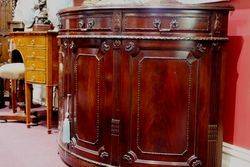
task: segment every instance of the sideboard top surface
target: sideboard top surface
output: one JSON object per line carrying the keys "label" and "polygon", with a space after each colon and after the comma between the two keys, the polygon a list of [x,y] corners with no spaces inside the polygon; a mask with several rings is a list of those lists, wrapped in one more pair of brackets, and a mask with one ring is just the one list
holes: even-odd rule
{"label": "sideboard top surface", "polygon": [[225,3],[221,3],[201,4],[191,4],[171,3],[167,3],[163,5],[115,5],[109,6],[111,5],[104,6],[106,5],[98,6],[76,6],[68,8],[63,9],[58,13],[61,14],[71,12],[85,11],[92,10],[115,10],[113,9],[122,10],[129,9],[133,10],[142,9],[150,10],[150,9],[154,10],[158,9],[177,10],[177,9],[180,10],[225,10],[230,11],[234,10],[234,7],[227,2],[223,2]]}

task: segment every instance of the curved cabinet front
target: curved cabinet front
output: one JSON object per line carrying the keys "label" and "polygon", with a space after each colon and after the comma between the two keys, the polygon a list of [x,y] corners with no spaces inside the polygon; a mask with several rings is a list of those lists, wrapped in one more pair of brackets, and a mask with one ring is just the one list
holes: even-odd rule
{"label": "curved cabinet front", "polygon": [[[168,166],[217,167],[221,164],[217,157],[221,152],[219,134],[220,123],[219,110],[219,94],[221,55],[221,46],[226,39],[224,35],[227,15],[224,13],[230,9],[221,8],[216,11],[188,11],[176,10],[177,20],[173,21],[173,13],[162,9],[157,12],[143,9],[139,10],[133,9],[85,10],[81,9],[82,22],[88,21],[79,25],[73,21],[77,11],[61,11],[62,27],[59,37],[61,43],[60,56],[60,133],[59,148],[62,159],[71,166],[147,166]],[[70,120],[70,142],[64,141],[66,119]],[[219,31],[215,30],[217,23],[212,20],[218,13],[224,18]],[[74,32],[70,26],[81,26],[83,30]],[[144,21],[148,16],[153,22],[153,27]],[[102,21],[102,12],[110,17]],[[201,23],[200,17],[207,18]],[[105,22],[111,17],[108,24]],[[128,21],[135,24],[129,25]],[[92,11],[94,16],[90,17]],[[96,34],[91,33],[97,30]],[[186,13],[185,18],[182,13]],[[83,18],[88,15],[88,19]],[[111,28],[106,31],[106,27]]]}

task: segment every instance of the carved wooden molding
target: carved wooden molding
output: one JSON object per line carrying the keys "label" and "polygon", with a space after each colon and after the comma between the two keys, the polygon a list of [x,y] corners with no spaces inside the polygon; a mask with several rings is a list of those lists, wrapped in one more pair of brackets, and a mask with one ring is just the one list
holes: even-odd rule
{"label": "carved wooden molding", "polygon": [[114,32],[120,32],[121,30],[122,25],[121,21],[122,19],[122,15],[121,11],[116,11],[115,13],[114,11],[113,18],[113,22],[112,20],[113,24],[113,28]]}
{"label": "carved wooden molding", "polygon": [[110,42],[104,41],[101,46],[101,50],[103,54],[107,52],[111,49],[111,47],[109,43]]}
{"label": "carved wooden molding", "polygon": [[214,33],[218,34],[221,33],[222,25],[222,18],[223,20],[222,14],[216,13],[215,16],[214,31]]}
{"label": "carved wooden molding", "polygon": [[113,43],[113,45],[115,49],[119,49],[121,45],[122,41],[121,43],[121,40],[115,40]]}
{"label": "carved wooden molding", "polygon": [[206,55],[207,51],[208,51],[207,46],[206,46],[202,43],[196,43],[198,44],[194,47],[196,48],[193,48],[192,52],[191,52],[193,57],[195,57],[189,60],[191,60],[190,63],[191,63],[196,59],[198,59],[205,55]]}
{"label": "carved wooden molding", "polygon": [[77,144],[77,140],[74,136],[73,138],[72,136],[70,144],[71,148],[74,148]]}
{"label": "carved wooden molding", "polygon": [[119,136],[120,132],[120,120],[114,119],[112,119],[111,122],[111,135],[115,136]]}
{"label": "carved wooden molding", "polygon": [[202,165],[202,161],[198,159],[195,155],[194,155],[190,157],[187,162],[190,167],[201,167]]}
{"label": "carved wooden molding", "polygon": [[68,41],[69,40],[63,40],[62,45],[64,49],[68,49],[69,44]]}
{"label": "carved wooden molding", "polygon": [[73,42],[75,41],[71,41],[70,45],[69,46],[72,52],[72,53],[76,53],[77,51],[77,47],[75,43]]}
{"label": "carved wooden molding", "polygon": [[216,166],[217,158],[216,159],[217,155],[217,148],[218,132],[218,125],[209,125],[208,128],[208,162],[207,162],[209,167],[214,167]]}
{"label": "carved wooden molding", "polygon": [[181,37],[175,37],[165,36],[167,37],[161,36],[143,36],[125,35],[59,35],[58,38],[64,38],[68,39],[71,38],[88,39],[123,39],[127,39],[144,40],[173,40],[177,41],[181,40],[190,41],[228,41],[228,37],[189,37],[185,36]]}
{"label": "carved wooden molding", "polygon": [[109,158],[109,154],[106,150],[105,152],[105,147],[103,146],[98,150],[99,156],[99,157],[103,159],[104,160],[108,159]]}
{"label": "carved wooden molding", "polygon": [[8,4],[9,2],[10,4],[10,0],[0,0],[0,6],[7,6]]}
{"label": "carved wooden molding", "polygon": [[137,56],[140,50],[139,49],[133,41],[128,42],[125,46],[125,51],[129,53],[130,55],[134,57]]}
{"label": "carved wooden molding", "polygon": [[218,126],[216,125],[209,125],[208,130],[208,140],[211,141],[217,141],[218,135]]}
{"label": "carved wooden molding", "polygon": [[126,161],[128,163],[132,163],[136,161],[137,159],[137,155],[132,151],[127,152],[123,157],[122,157],[124,161]]}

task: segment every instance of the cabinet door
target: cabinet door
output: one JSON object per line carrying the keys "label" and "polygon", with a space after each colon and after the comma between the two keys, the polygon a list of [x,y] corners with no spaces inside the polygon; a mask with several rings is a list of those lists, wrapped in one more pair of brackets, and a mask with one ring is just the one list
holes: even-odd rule
{"label": "cabinet door", "polygon": [[110,144],[108,139],[110,138],[110,121],[109,117],[110,107],[110,99],[111,97],[108,90],[112,84],[112,52],[108,43],[97,40],[81,40],[76,43],[75,54],[73,54],[72,73],[73,101],[74,101],[73,110],[73,134],[75,142],[74,150],[80,155],[88,159],[100,162],[109,163],[110,149]]}
{"label": "cabinet door", "polygon": [[[122,80],[123,86],[128,91],[122,92],[122,97],[130,97],[130,100],[126,99],[131,106],[126,112],[122,129],[127,129],[123,137],[130,135],[127,139],[127,152],[123,156],[123,165],[130,164],[134,166],[156,166],[160,165],[167,166],[190,166],[195,162],[199,166],[200,161],[195,158],[196,126],[197,92],[198,88],[199,60],[195,58],[191,51],[193,44],[192,42],[181,43],[172,41],[166,42],[149,42],[145,41],[135,42],[124,41],[125,51],[122,58],[127,61],[121,64],[125,69]],[[183,50],[177,48],[181,48],[180,44],[185,46]]]}

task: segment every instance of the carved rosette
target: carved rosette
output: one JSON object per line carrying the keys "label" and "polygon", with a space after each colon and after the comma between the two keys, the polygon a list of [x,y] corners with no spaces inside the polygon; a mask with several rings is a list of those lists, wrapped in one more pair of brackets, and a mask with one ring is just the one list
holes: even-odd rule
{"label": "carved rosette", "polygon": [[110,44],[106,41],[104,41],[101,46],[101,52],[104,54],[108,52],[111,48]]}
{"label": "carved rosette", "polygon": [[106,150],[105,152],[105,147],[103,146],[98,150],[99,156],[99,157],[103,159],[103,160],[107,160],[109,158],[109,154]]}
{"label": "carved rosette", "polygon": [[193,49],[189,55],[186,60],[187,60],[187,61],[190,65],[206,54],[207,51],[207,47],[202,44],[203,43],[198,43]]}
{"label": "carved rosette", "polygon": [[204,46],[205,45],[201,43],[197,43],[197,45],[195,47],[192,52],[192,56],[194,56],[194,59],[198,59],[205,55],[206,54],[208,49],[206,48],[208,47]]}
{"label": "carved rosette", "polygon": [[202,165],[202,161],[198,159],[194,154],[193,156],[189,158],[187,162],[190,167],[201,167]]}
{"label": "carved rosette", "polygon": [[136,161],[137,160],[137,156],[136,155],[133,151],[130,151],[128,152],[122,157],[124,161],[126,161],[128,163],[132,163]]}
{"label": "carved rosette", "polygon": [[139,49],[133,41],[131,41],[127,43],[125,47],[125,51],[127,52],[133,57],[137,56],[139,52]]}
{"label": "carved rosette", "polygon": [[122,41],[121,43],[121,40],[115,40],[113,43],[114,49],[119,49],[121,45]]}

